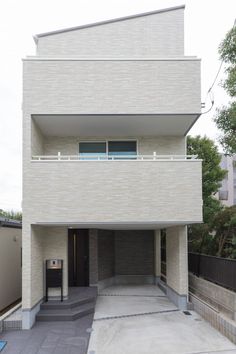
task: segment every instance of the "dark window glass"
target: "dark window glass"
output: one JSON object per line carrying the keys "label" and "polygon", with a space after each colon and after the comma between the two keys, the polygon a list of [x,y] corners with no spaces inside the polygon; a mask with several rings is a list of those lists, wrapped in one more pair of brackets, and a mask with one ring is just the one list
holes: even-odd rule
{"label": "dark window glass", "polygon": [[96,159],[99,157],[106,155],[106,143],[104,142],[83,142],[79,143],[79,153],[83,160],[84,159],[90,159],[88,160]]}
{"label": "dark window glass", "polygon": [[109,156],[131,156],[136,155],[137,152],[136,141],[109,141],[108,144],[108,152]]}

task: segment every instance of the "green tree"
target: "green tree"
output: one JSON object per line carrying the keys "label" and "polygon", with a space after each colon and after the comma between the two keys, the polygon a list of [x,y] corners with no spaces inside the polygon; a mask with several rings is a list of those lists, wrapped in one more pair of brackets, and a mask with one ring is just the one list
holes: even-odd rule
{"label": "green tree", "polygon": [[188,136],[187,139],[187,153],[190,155],[197,155],[199,159],[202,159],[202,184],[203,204],[203,208],[204,222],[208,222],[211,217],[211,209],[214,213],[216,209],[219,210],[219,202],[212,196],[219,190],[220,184],[226,173],[227,172],[220,167],[221,156],[218,152],[217,147],[213,141],[205,136],[204,137],[198,136],[194,137]]}
{"label": "green tree", "polygon": [[222,205],[214,196],[220,187],[220,183],[227,172],[220,167],[221,157],[216,146],[213,141],[206,137],[197,136],[195,137],[187,136],[187,153],[190,155],[197,155],[202,161],[202,180],[203,202],[203,224],[189,226],[189,245],[190,251],[196,251],[202,253],[206,253],[210,254],[214,253],[214,247],[212,246],[213,240],[210,233],[212,226],[212,222],[215,215],[217,213],[222,209]]}
{"label": "green tree", "polygon": [[228,105],[216,110],[218,111],[214,120],[217,126],[223,133],[219,140],[223,147],[226,152],[231,154],[236,153],[236,104],[235,100],[236,94],[236,26],[235,26],[227,33],[225,38],[220,45],[219,48],[220,59],[227,65],[225,72],[226,72],[226,78],[223,83],[223,87],[232,99],[232,100]]}
{"label": "green tree", "polygon": [[213,220],[213,230],[216,232],[214,237],[217,248],[216,255],[220,257],[225,257],[236,258],[236,205],[231,207],[227,207],[216,214]]}
{"label": "green tree", "polygon": [[22,213],[17,211],[12,210],[10,211],[5,211],[2,209],[0,209],[0,216],[7,218],[16,220],[20,220],[21,222],[22,218]]}

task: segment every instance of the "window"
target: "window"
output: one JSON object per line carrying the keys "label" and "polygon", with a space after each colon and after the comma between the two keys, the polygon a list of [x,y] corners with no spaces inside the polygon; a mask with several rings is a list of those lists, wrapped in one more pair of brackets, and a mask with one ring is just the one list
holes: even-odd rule
{"label": "window", "polygon": [[82,142],[80,143],[79,144],[79,153],[83,160],[95,160],[99,157],[106,156],[106,143],[104,142]]}
{"label": "window", "polygon": [[89,160],[106,159],[136,159],[137,151],[137,145],[136,141],[117,141],[113,141],[101,142],[83,142],[79,143],[79,151],[80,159],[85,160]]}
{"label": "window", "polygon": [[131,159],[135,158],[137,153],[136,141],[109,141],[108,144],[108,153],[109,157],[116,156],[119,158],[120,157]]}

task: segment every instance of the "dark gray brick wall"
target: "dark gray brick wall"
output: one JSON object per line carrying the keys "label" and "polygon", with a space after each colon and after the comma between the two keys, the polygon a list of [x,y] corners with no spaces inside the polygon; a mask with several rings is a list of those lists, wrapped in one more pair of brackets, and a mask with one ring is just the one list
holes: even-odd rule
{"label": "dark gray brick wall", "polygon": [[89,281],[90,285],[92,285],[97,284],[98,280],[98,264],[97,245],[97,240],[98,236],[97,235],[98,231],[94,229],[90,229],[89,232]]}
{"label": "dark gray brick wall", "polygon": [[154,231],[141,230],[135,231],[132,230],[126,231],[115,231],[115,274],[120,275],[154,275]]}
{"label": "dark gray brick wall", "polygon": [[98,280],[102,280],[114,276],[114,264],[115,260],[114,243],[114,231],[106,230],[98,230]]}

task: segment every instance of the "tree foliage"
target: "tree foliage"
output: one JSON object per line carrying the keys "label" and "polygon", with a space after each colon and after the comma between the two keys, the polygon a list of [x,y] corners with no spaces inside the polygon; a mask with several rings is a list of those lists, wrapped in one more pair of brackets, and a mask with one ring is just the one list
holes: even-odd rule
{"label": "tree foliage", "polygon": [[221,203],[213,195],[218,191],[220,184],[226,173],[226,171],[221,169],[220,165],[221,157],[216,146],[213,141],[206,137],[202,137],[198,136],[194,137],[188,136],[187,141],[187,153],[190,155],[197,155],[202,161],[202,179],[203,201],[203,224],[193,225],[188,228],[189,242],[189,247],[190,251],[195,251],[197,252],[211,254],[215,252],[215,248],[210,234],[212,226],[212,221],[215,216],[222,208]]}
{"label": "tree foliage", "polygon": [[225,257],[236,258],[236,205],[231,207],[227,207],[216,214],[213,221],[213,227],[212,227],[215,232],[215,237],[214,235],[215,242],[217,246],[217,250],[216,255],[221,257]]}
{"label": "tree foliage", "polygon": [[218,200],[216,200],[213,196],[218,190],[220,186],[220,183],[226,174],[225,170],[221,169],[220,165],[221,157],[216,146],[213,141],[206,137],[197,136],[195,137],[188,136],[187,141],[187,151],[189,155],[198,155],[198,158],[202,159],[202,180],[203,202],[203,208],[204,222],[209,222],[209,221],[216,211],[220,210],[221,206]]}
{"label": "tree foliage", "polygon": [[16,220],[20,220],[21,222],[22,218],[22,213],[17,211],[12,210],[10,211],[5,211],[1,209],[0,210],[0,216],[10,219]]}
{"label": "tree foliage", "polygon": [[215,120],[217,127],[221,130],[223,134],[220,138],[220,142],[226,152],[231,154],[236,153],[236,104],[235,100],[236,94],[236,25],[228,32],[225,38],[220,45],[219,48],[220,59],[227,64],[226,71],[226,78],[222,85],[228,94],[232,99],[228,106],[224,106],[218,110],[216,115]]}

